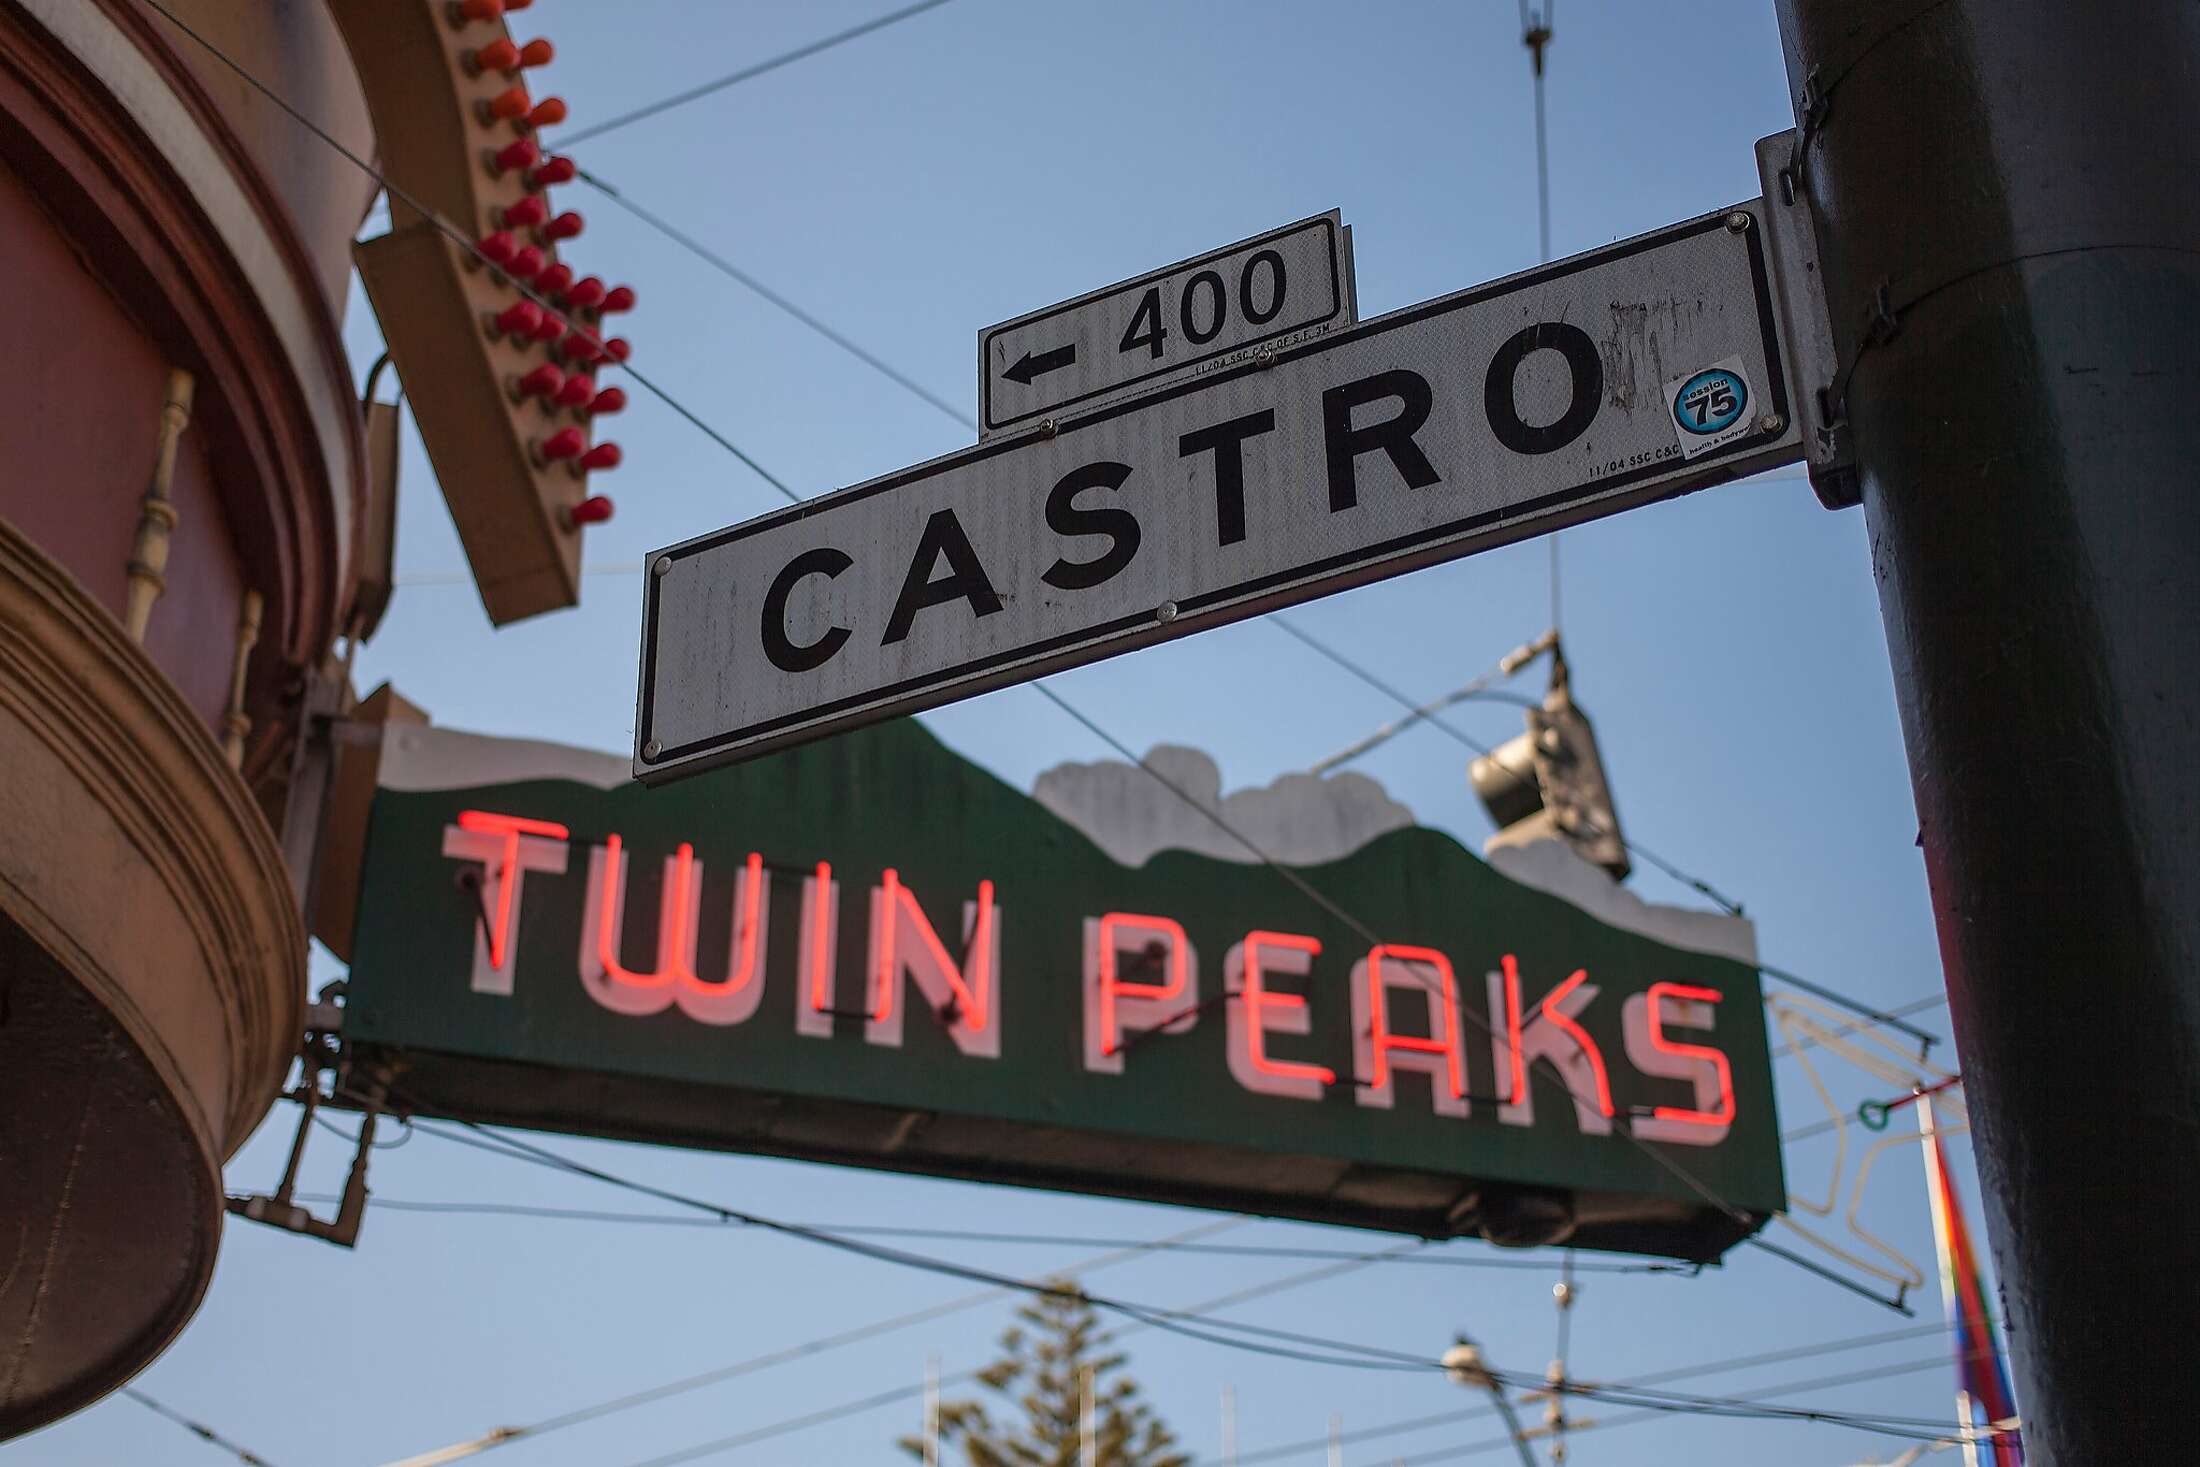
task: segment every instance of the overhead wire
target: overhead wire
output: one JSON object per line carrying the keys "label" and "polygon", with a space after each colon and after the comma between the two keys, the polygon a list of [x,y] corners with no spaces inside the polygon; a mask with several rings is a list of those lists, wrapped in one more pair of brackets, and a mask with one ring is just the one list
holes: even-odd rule
{"label": "overhead wire", "polygon": [[[735,1434],[692,1445],[634,1464],[630,1467],[668,1467],[789,1434],[919,1396],[929,1388],[923,1383],[915,1383],[751,1428]],[[1185,1314],[1199,1316],[1329,1279],[1364,1265],[1359,1262],[1348,1262],[1282,1276],[1182,1307]],[[1093,1343],[1106,1347],[1150,1325],[1132,1322],[1101,1333]],[[979,1378],[983,1372],[973,1367],[933,1381],[933,1387],[956,1385]],[[1415,1247],[1417,1243],[1405,1243],[1388,1252]]]}
{"label": "overhead wire", "polygon": [[[146,0],[146,4],[248,85],[397,198],[408,204],[435,228],[483,264],[493,266],[476,245],[303,112],[167,7],[161,0]],[[1128,748],[1042,681],[1034,681],[1031,686],[1250,848],[1262,861],[1352,930],[1375,942],[1373,932],[1330,901],[1296,873],[1281,865],[1211,810],[1129,752]],[[718,444],[791,502],[801,502],[803,497],[710,424],[628,363],[623,365],[639,384]],[[1753,1226],[1752,1220],[1674,1159],[1645,1143],[1624,1125],[1617,1131],[1632,1145],[1740,1225]],[[514,288],[540,306],[550,305],[524,284],[514,281]],[[1746,1242],[1791,1259],[1795,1256],[1751,1236]],[[1554,1083],[1571,1096],[1563,1081],[1550,1076],[1545,1083]],[[839,1240],[840,1247],[865,1247],[853,1240]]]}
{"label": "overhead wire", "polygon": [[127,1385],[121,1388],[120,1394],[191,1433],[209,1445],[229,1454],[246,1467],[274,1467],[267,1459],[227,1438],[213,1429],[173,1409],[135,1386]]}
{"label": "overhead wire", "polygon": [[[171,10],[162,0],[144,0],[145,4],[221,63],[225,68],[391,194],[416,211],[422,219],[486,268],[500,268],[482,253],[477,244],[424,205],[422,201],[354,151]],[[627,360],[618,366],[654,397],[693,426],[791,502],[799,503],[804,498],[735,443]],[[556,307],[526,283],[507,277],[516,292],[542,309],[556,311]],[[597,334],[574,322],[571,328],[600,350],[603,344]]]}
{"label": "overhead wire", "polygon": [[[1417,704],[1409,695],[1281,614],[1273,612],[1265,619],[1349,674],[1408,710],[1409,717],[1390,726],[1399,729],[1423,720],[1478,755],[1495,760],[1496,751],[1430,712],[1433,707],[1477,693],[1492,676],[1489,672],[1433,704]],[[1911,1035],[1927,1049],[1939,1042],[1938,1037],[1899,1018],[1779,967],[1759,961],[1755,964],[1761,972]],[[1650,862],[1680,883],[1689,886],[1734,915],[1742,915],[1743,907],[1702,879],[1677,867],[1631,838],[1623,837],[1621,842],[1630,853]],[[1316,766],[1317,771],[1333,768],[1375,744],[1363,739],[1361,744]]]}
{"label": "overhead wire", "polygon": [[[1690,1364],[1630,1378],[1622,1386],[1651,1386],[1835,1354],[1953,1333],[1954,1323],[1944,1322],[1903,1328]],[[1340,1435],[1339,1445],[1354,1445],[1444,1425],[1456,1424],[1496,1415],[1494,1407],[1483,1406],[1427,1414],[1358,1428]],[[1319,1451],[1331,1441],[1327,1434],[1240,1452],[1237,1467],[1246,1467]],[[1200,1467],[1220,1467],[1209,1462]]]}
{"label": "overhead wire", "polygon": [[943,6],[950,0],[924,0],[901,8],[669,96],[592,125],[557,135],[557,147],[568,147],[665,113],[788,65]]}
{"label": "overhead wire", "polygon": [[[497,1427],[485,1435],[397,1463],[391,1467],[418,1467],[457,1460],[525,1439],[539,1437],[662,1400],[874,1339],[881,1335],[924,1324],[1015,1295],[1015,1290],[993,1287],[777,1349],[722,1366],[576,1408],[523,1425]],[[1245,1218],[1225,1218],[1204,1223],[1158,1240],[1136,1242],[1062,1267],[1054,1275],[1071,1279],[1144,1257],[1163,1244],[1207,1236],[1244,1224]]]}
{"label": "overhead wire", "polygon": [[576,168],[576,178],[601,193],[607,199],[683,247],[723,275],[727,276],[923,401],[967,431],[971,426],[970,415],[947,401],[724,256],[634,200],[590,169]]}
{"label": "overhead wire", "polygon": [[[496,1428],[484,1436],[396,1463],[391,1467],[422,1467],[459,1460],[524,1438],[535,1437],[771,1367],[812,1356],[1026,1290],[1019,1281],[869,1324],[570,1411],[525,1426]],[[1424,1247],[1426,1240],[1409,1240],[1378,1252],[1342,1259],[1228,1293],[1170,1313],[1183,1317],[1200,1317],[1212,1311],[1323,1280]],[[706,1444],[707,1450],[678,1455],[672,1460],[682,1460],[796,1430],[848,1412],[868,1409],[917,1394],[921,1385],[887,1392],[740,1435],[738,1439]],[[1054,1272],[1053,1278],[1089,1272],[1242,1224],[1249,1219],[1231,1218],[1201,1225],[1164,1239],[1141,1241]],[[1141,1328],[1167,1326],[1142,1318],[1102,1338],[1114,1338]],[[542,1158],[502,1147],[489,1147],[492,1152],[518,1160],[539,1162]],[[429,1133],[460,1140],[433,1127],[424,1127]],[[697,1201],[690,1204],[714,1210],[714,1205]]]}
{"label": "overhead wire", "polygon": [[[1947,1356],[1937,1356],[1892,1365],[1875,1367],[1801,1381],[1791,1381],[1739,1393],[1733,1400],[1744,1403],[1774,1396],[1874,1382],[1948,1366]],[[1510,1438],[1490,1438],[1475,1442],[1451,1445],[1409,1456],[1392,1456],[1385,1467],[1424,1467],[1454,1461],[1462,1457],[1501,1450],[1510,1445]],[[1949,1426],[1945,1423],[1928,1428],[1894,1424],[1882,1430],[1836,1413],[1828,1413],[1819,1424],[1849,1427],[1910,1440],[1936,1442],[1944,1439]],[[1696,1413],[1644,1408],[1597,1420],[1593,1429],[1600,1433],[1626,1425]]]}
{"label": "overhead wire", "polygon": [[[715,1216],[597,1210],[486,1201],[403,1200],[375,1194],[372,1205],[377,1209],[431,1215],[472,1215],[620,1224],[718,1228],[740,1225]],[[1342,1249],[1158,1241],[1137,1245],[1143,1253],[1305,1260],[1327,1260],[1501,1271],[1543,1271],[1547,1265],[1534,1261],[1455,1254],[1380,1257]],[[810,1222],[803,1225],[845,1236],[895,1237],[992,1246],[1097,1247],[1120,1246],[1122,1240],[1090,1235],[1047,1234]],[[1577,1272],[1604,1274],[1699,1276],[1703,1266],[1683,1263],[1575,1263]],[[301,1202],[332,1202],[341,1200],[337,1194],[300,1193]]]}
{"label": "overhead wire", "polygon": [[[1209,1343],[1345,1368],[1418,1370],[1436,1368],[1433,1359],[1393,1349],[1244,1324],[1217,1321],[1196,1328],[1173,1311],[899,1249],[736,1208],[620,1176],[473,1121],[456,1122],[472,1135],[460,1135],[428,1121],[415,1122],[424,1134],[543,1165],[767,1231],[898,1266],[1018,1291],[1036,1297],[1079,1298],[1095,1307]],[[1215,1331],[1234,1331],[1249,1338],[1232,1339]]]}

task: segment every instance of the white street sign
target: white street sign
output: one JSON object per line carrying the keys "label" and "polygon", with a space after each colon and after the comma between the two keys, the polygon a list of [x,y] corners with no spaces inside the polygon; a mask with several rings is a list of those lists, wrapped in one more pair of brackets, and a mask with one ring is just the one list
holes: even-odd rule
{"label": "white street sign", "polygon": [[1054,431],[1013,434],[699,538],[652,556],[645,599],[635,774],[653,781],[971,695],[1799,459],[1763,235],[1762,201],[1757,201],[1385,316],[1249,363],[1059,420]]}
{"label": "white street sign", "polygon": [[1093,408],[1133,390],[1148,391],[1195,368],[1212,371],[1264,344],[1278,349],[1355,323],[1355,309],[1347,233],[1335,210],[989,328],[979,334],[980,438],[1074,409]]}

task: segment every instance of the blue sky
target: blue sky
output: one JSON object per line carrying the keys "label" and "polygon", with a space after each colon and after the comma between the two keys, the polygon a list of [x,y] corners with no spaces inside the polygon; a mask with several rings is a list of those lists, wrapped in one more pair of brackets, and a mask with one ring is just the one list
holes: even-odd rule
{"label": "blue sky", "polygon": [[[1353,225],[1363,317],[1530,266],[1537,252],[1529,72],[1510,3],[962,0],[575,150],[580,162],[967,410],[981,326],[1332,206]],[[1564,536],[1564,636],[1630,835],[1745,902],[1767,959],[1883,1005],[1937,994],[1940,974],[1862,516],[1824,512],[1792,471],[1608,519]],[[968,1287],[749,1233],[376,1211],[356,1253],[237,1223],[201,1313],[140,1385],[278,1463],[376,1464],[953,1298]],[[1755,195],[1752,141],[1792,124],[1771,5],[1755,0],[1646,5],[1569,0],[1550,57],[1552,239],[1562,256]],[[852,483],[969,443],[973,434],[590,193],[569,185],[557,200],[590,220],[573,259],[640,292],[635,364],[804,494]],[[469,586],[439,579],[464,563],[425,462],[408,436],[395,607],[359,663],[362,690],[388,678],[444,725],[625,750],[631,731],[639,578],[591,575],[581,608],[492,633]],[[1393,716],[1391,705],[1257,621],[1063,675],[1057,686],[1135,747],[1184,742],[1214,753],[1231,788],[1304,768]],[[1776,1260],[1747,1252],[1697,1279],[1588,1276],[1574,1319],[1574,1371],[1604,1379],[1939,1322],[1930,1286],[1911,1322]],[[546,81],[581,126],[879,14],[879,0],[541,2],[514,23],[559,45]],[[658,1183],[789,1218],[1150,1238],[1199,1225],[1200,1213],[758,1160],[575,1141],[564,1149]],[[950,1372],[984,1363],[1009,1307],[999,1301],[488,1454],[501,1467],[634,1462],[918,1381],[928,1351]],[[1398,686],[1428,696],[1461,684],[1548,623],[1548,553],[1535,541],[1306,606],[1297,620]],[[1149,1333],[1125,1342],[1153,1400],[1202,1461],[1218,1451],[1221,1390],[1236,1389],[1240,1451],[1320,1437],[1334,1412],[1350,1431],[1480,1403],[1443,1380],[1297,1365]],[[1554,1344],[1548,1273],[1376,1266],[1255,1301],[1233,1318],[1435,1353],[1464,1327],[1506,1368],[1540,1372]],[[590,536],[589,561],[605,566],[776,506],[778,495],[665,407],[641,394],[615,430],[628,461],[603,481],[620,512]],[[1577,1439],[1576,1462],[1867,1462],[1901,1446],[1830,1426],[1672,1418]],[[374,1160],[378,1195],[628,1209],[634,1198],[420,1137]],[[926,716],[947,742],[1022,788],[1049,765],[1108,752],[1029,689],[1009,689]],[[120,1397],[4,1449],[0,1461],[69,1464],[222,1459]],[[1359,767],[1474,849],[1488,832],[1454,743],[1425,730],[1394,740]],[[1307,1268],[1285,1260],[1157,1257],[1096,1274],[1094,1284],[1165,1306],[1191,1303]],[[914,1403],[859,1413],[710,1460],[764,1464],[893,1462]],[[1724,1393],[1939,1358],[1947,1344],[1930,1336],[1684,1383]],[[1866,1225],[1932,1267],[1915,1148],[1888,1155],[1863,1206]],[[1779,1400],[1941,1417],[1953,1385],[1947,1366]],[[1384,1437],[1345,1453],[1355,1467],[1488,1438],[1487,1420]],[[229,1168],[232,1191],[271,1186],[295,1115],[283,1106]],[[1235,1228],[1232,1241],[1379,1248],[1385,1238],[1268,1222]],[[952,1255],[1036,1276],[1098,1250],[962,1249]],[[1454,716],[1486,743],[1517,732],[1517,710],[1471,703]],[[1780,1061],[1785,1124],[1821,1115],[1792,1060]],[[1790,1149],[1794,1185],[1822,1180],[1831,1148],[1815,1140]],[[379,344],[357,296],[347,331],[361,373]],[[342,1143],[317,1133],[314,1185],[339,1181]],[[1633,883],[1655,901],[1691,895],[1647,869]],[[1885,1090],[1850,1079],[1845,1102]]]}

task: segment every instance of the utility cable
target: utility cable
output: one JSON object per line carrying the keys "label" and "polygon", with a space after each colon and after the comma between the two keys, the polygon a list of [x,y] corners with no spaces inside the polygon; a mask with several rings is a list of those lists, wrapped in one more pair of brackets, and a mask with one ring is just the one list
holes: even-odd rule
{"label": "utility cable", "polygon": [[[402,189],[157,0],[145,0],[146,4],[208,52],[253,89],[430,222],[439,231],[485,265],[493,266],[476,245]],[[1128,752],[1127,748],[1041,681],[1031,685],[1071,716],[1111,744],[1245,844],[1267,864],[1347,926],[1374,942],[1375,935],[1293,872],[1282,866],[1211,811]],[[739,460],[793,503],[803,498],[726,437],[628,363],[626,369],[638,383]],[[1752,1225],[1751,1220],[1677,1162],[1634,1136],[1630,1128],[1620,1127],[1619,1134],[1739,1224]],[[550,305],[528,287],[513,281],[518,292],[547,309]],[[1745,1242],[1794,1258],[1752,1236]],[[853,1240],[835,1240],[834,1246],[865,1248]],[[831,1235],[815,1234],[815,1240],[824,1241]]]}
{"label": "utility cable", "polygon": [[[1323,895],[1297,872],[1281,864],[1220,815],[1134,753],[1129,746],[1040,679],[1029,685],[1188,805],[1241,843],[1268,867],[1373,946],[1380,941],[1371,929]],[[1622,1122],[1613,1128],[1616,1134],[1736,1223],[1752,1231],[1758,1224],[1677,1161],[1635,1135],[1631,1125]],[[1902,1302],[1883,1297],[1778,1245],[1771,1244],[1748,1231],[1741,1242],[1777,1257],[1904,1315],[1911,1312]],[[1570,1104],[1574,1094],[1562,1079],[1538,1066],[1527,1070],[1529,1080],[1556,1086]],[[1494,1034],[1487,1020],[1467,1009],[1465,1016],[1479,1025],[1486,1034]]]}
{"label": "utility cable", "polygon": [[946,4],[949,0],[925,0],[912,4],[660,100],[581,129],[558,135],[557,147],[567,147],[663,113],[718,92]]}
{"label": "utility cable", "polygon": [[[872,1244],[739,1210],[613,1174],[475,1123],[462,1123],[479,1141],[423,1122],[419,1128],[431,1135],[546,1166],[859,1255],[1032,1294],[1075,1299],[1143,1324],[1207,1343],[1323,1366],[1441,1372],[1442,1363],[1424,1354],[1229,1321],[1201,1320],[1205,1327],[1193,1327],[1191,1311],[1162,1309],[1040,1281],[1026,1280]],[[1910,1422],[1897,1418],[1832,1412],[1786,1404],[1762,1404],[1750,1399],[1569,1382],[1566,1393],[1651,1410],[1844,1424],[1898,1436]],[[1540,1378],[1492,1372],[1493,1378],[1516,1389],[1540,1389]],[[1422,1246],[1418,1239],[1399,1248]]]}
{"label": "utility cable", "polygon": [[894,382],[966,430],[971,426],[969,415],[925,387],[691,235],[631,199],[625,193],[586,168],[576,169],[576,178],[714,268]]}
{"label": "utility cable", "polygon": [[[786,1435],[923,1395],[928,1386],[917,1383],[822,1408],[654,1457],[632,1467],[668,1467]],[[1283,1276],[1183,1307],[1183,1313],[1199,1316],[1331,1278],[1361,1265],[1350,1263]],[[1109,1346],[1147,1326],[1135,1322],[1101,1333],[1094,1343]],[[967,1369],[939,1379],[935,1386],[952,1386],[978,1379],[982,1373],[979,1369]],[[1418,1245],[1410,1243],[1385,1251],[1392,1253]]]}
{"label": "utility cable", "polygon": [[268,1460],[224,1437],[214,1430],[176,1411],[134,1386],[123,1386],[120,1393],[156,1414],[188,1431],[210,1445],[229,1454],[246,1467],[274,1467]]}
{"label": "utility cable", "polygon": [[[1390,1265],[1541,1272],[1548,1266],[1530,1259],[1487,1258],[1459,1253],[1381,1257],[1339,1249],[1156,1240],[1136,1245],[1140,1253],[1384,1263]],[[645,1212],[627,1212],[483,1201],[401,1200],[376,1194],[371,1202],[374,1209],[432,1215],[471,1215],[636,1225],[719,1228],[739,1225],[714,1216]],[[991,1246],[1120,1247],[1121,1240],[1088,1235],[1041,1234],[811,1222],[803,1226],[851,1237],[898,1237]],[[1700,1265],[1677,1263],[1575,1263],[1575,1271],[1584,1273],[1699,1277]],[[336,1194],[300,1193],[299,1202],[322,1203],[341,1200]]]}
{"label": "utility cable", "polygon": [[[439,232],[487,268],[502,270],[482,253],[476,243],[306,115],[241,64],[183,20],[159,0],[144,0],[145,4],[205,50],[242,81],[398,199],[403,201]],[[803,498],[723,434],[629,362],[618,364],[635,382],[725,450],[791,502],[801,502]],[[515,292],[545,310],[554,312],[558,309],[529,285],[507,276]],[[572,330],[601,351],[603,343],[597,335],[578,322],[570,322]]]}
{"label": "utility cable", "polygon": [[[1015,1291],[994,1287],[768,1352],[713,1369],[581,1407],[520,1426],[498,1427],[481,1437],[398,1463],[391,1467],[419,1467],[458,1460],[526,1438],[539,1437],[657,1401],[830,1352],[1013,1296]],[[1158,1247],[1207,1236],[1242,1225],[1248,1219],[1228,1218],[1199,1225],[1162,1239],[1119,1246],[1095,1257],[1079,1260],[1058,1271],[1061,1277],[1072,1278],[1147,1256]],[[388,1205],[378,1197],[375,1206]]]}
{"label": "utility cable", "polygon": [[[1915,1326],[1681,1366],[1632,1378],[1623,1386],[1651,1386],[1891,1344],[1951,1334],[1956,1326],[1947,1322]],[[1495,1412],[1486,1406],[1428,1414],[1356,1429],[1342,1435],[1340,1445],[1353,1445],[1435,1427],[1486,1418]],[[1237,1460],[1241,1467],[1312,1453],[1326,1446],[1330,1439],[1325,1435],[1242,1452]],[[1787,1385],[1782,1391],[1801,1388]],[[1199,1467],[1219,1467],[1210,1463]]]}
{"label": "utility cable", "polygon": [[[1312,772],[1325,772],[1371,749],[1397,731],[1423,720],[1479,756],[1496,760],[1495,751],[1434,714],[1435,708],[1481,694],[1492,675],[1488,674],[1432,704],[1420,704],[1343,653],[1284,618],[1280,613],[1272,613],[1267,619],[1317,653],[1408,710],[1408,716],[1349,749],[1322,761]],[[1628,838],[1621,837],[1625,848],[1724,908],[1729,915],[1741,915],[1742,907],[1698,877],[1692,876]]]}
{"label": "utility cable", "polygon": [[[1420,1371],[1440,1368],[1432,1358],[1409,1352],[1239,1323],[1211,1322],[1207,1328],[1194,1328],[1177,1312],[898,1249],[751,1212],[625,1178],[475,1122],[462,1121],[457,1123],[473,1135],[461,1135],[427,1122],[416,1123],[425,1134],[560,1170],[754,1227],[878,1261],[1041,1297],[1082,1299],[1098,1308],[1209,1343],[1337,1367]],[[1211,1331],[1233,1331],[1251,1338],[1235,1339]]]}
{"label": "utility cable", "polygon": [[[1395,732],[1423,720],[1471,751],[1485,758],[1496,759],[1494,750],[1433,714],[1437,707],[1478,694],[1502,669],[1487,673],[1434,703],[1418,704],[1404,692],[1360,665],[1354,659],[1275,612],[1265,619],[1373,689],[1405,708],[1409,716],[1385,727]],[[1938,1037],[1901,1019],[1778,967],[1758,961],[1759,971],[1872,1019],[1874,1023],[1901,1029],[1927,1049],[1939,1042]],[[1724,908],[1731,915],[1740,916],[1743,907],[1700,878],[1685,872],[1631,838],[1621,838],[1626,849]],[[1377,745],[1388,733],[1378,729],[1378,734],[1314,766],[1312,772],[1319,773],[1337,766]]]}

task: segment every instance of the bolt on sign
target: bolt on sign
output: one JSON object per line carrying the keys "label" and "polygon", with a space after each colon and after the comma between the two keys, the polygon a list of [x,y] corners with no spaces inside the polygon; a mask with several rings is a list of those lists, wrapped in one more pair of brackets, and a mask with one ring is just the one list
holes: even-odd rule
{"label": "bolt on sign", "polygon": [[1071,409],[978,446],[691,540],[652,556],[645,596],[634,774],[652,782],[1045,674],[1737,477],[1800,457],[1760,199],[1574,258],[1302,341],[1132,397]]}
{"label": "bolt on sign", "polygon": [[[349,1087],[386,1075],[392,1103],[418,1113],[1233,1210],[1441,1237],[1461,1234],[1711,1260],[1784,1205],[1784,1188],[1757,972],[1747,962],[1661,943],[1506,877],[1384,799],[1387,821],[1287,858],[1349,924],[1265,867],[1185,849],[1181,832],[1127,851],[998,781],[905,719],[708,773],[667,792],[627,782],[622,758],[395,724],[382,732],[342,1030]],[[1317,803],[1380,788],[1347,775],[1276,786]],[[1293,819],[1296,828],[1338,830],[1350,821]]]}

